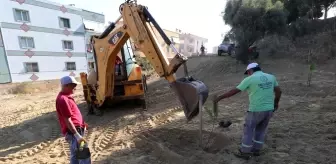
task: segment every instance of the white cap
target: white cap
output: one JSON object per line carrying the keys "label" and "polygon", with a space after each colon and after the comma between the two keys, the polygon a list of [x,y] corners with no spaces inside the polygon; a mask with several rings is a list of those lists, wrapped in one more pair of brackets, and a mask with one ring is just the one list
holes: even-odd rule
{"label": "white cap", "polygon": [[62,77],[60,81],[61,81],[61,85],[65,85],[73,83],[73,84],[77,84],[78,85],[82,83],[80,83],[72,76],[65,76],[63,77]]}
{"label": "white cap", "polygon": [[253,68],[259,67],[258,63],[250,63],[247,67],[245,73],[243,74],[247,74],[247,71]]}

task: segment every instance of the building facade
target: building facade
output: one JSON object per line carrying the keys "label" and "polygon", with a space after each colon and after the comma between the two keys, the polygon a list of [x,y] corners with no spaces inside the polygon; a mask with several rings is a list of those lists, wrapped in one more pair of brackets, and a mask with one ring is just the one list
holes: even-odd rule
{"label": "building facade", "polygon": [[[180,32],[179,37],[180,41],[179,52],[186,56],[190,56],[199,55],[201,54],[201,49],[200,51],[202,44],[205,48],[208,41],[208,39],[195,35],[188,33],[183,33],[179,30],[178,29],[176,30]],[[206,49],[205,51],[207,51]]]}
{"label": "building facade", "polygon": [[[64,75],[79,76],[80,72],[87,72],[87,40],[88,36],[103,27],[105,20],[104,15],[73,7],[69,5],[63,5],[43,0],[1,0],[0,5],[0,83],[19,82],[41,80],[45,80],[58,79]],[[87,26],[94,29],[89,30]]]}
{"label": "building facade", "polygon": [[[165,43],[159,32],[158,32],[154,26],[153,25],[152,29],[154,33],[154,35],[157,41],[160,46],[160,48],[163,53],[167,58],[169,60],[171,60],[175,55],[175,53],[171,47]],[[170,39],[174,46],[176,50],[179,50],[179,33],[172,31],[164,29],[162,29],[168,38]],[[139,51],[134,47],[132,48],[135,50],[134,53],[137,56],[145,57],[145,54]]]}
{"label": "building facade", "polygon": [[[176,54],[172,48],[164,42],[163,38],[161,36],[157,30],[153,27],[155,35],[157,39],[159,44],[161,45],[161,49],[162,51],[166,56],[168,60],[171,60]],[[162,29],[166,35],[170,40],[173,44],[176,50],[179,50],[180,44],[179,33],[172,31],[164,29]]]}
{"label": "building facade", "polygon": [[[206,45],[208,41],[208,39],[195,35],[188,33],[182,33],[181,30],[177,29],[174,31],[169,30],[165,29],[162,29],[167,36],[171,41],[178,52],[186,56],[200,55],[200,49],[203,43],[204,47],[206,47]],[[154,32],[159,44],[161,45],[161,49],[168,59],[169,60],[170,60],[175,56],[175,52],[174,51],[170,46],[166,44],[156,29],[153,27]]]}

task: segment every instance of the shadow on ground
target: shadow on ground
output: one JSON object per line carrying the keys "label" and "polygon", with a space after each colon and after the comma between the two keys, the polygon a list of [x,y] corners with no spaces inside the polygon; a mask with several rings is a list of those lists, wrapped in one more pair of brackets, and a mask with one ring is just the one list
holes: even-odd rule
{"label": "shadow on ground", "polygon": [[[27,154],[30,156],[40,151],[46,147],[52,142],[56,140],[57,138],[62,137],[55,110],[48,113],[44,113],[32,119],[24,121],[18,124],[1,128],[0,133],[1,140],[0,141],[0,157],[5,157],[11,154],[20,152],[20,154]],[[107,109],[104,109],[104,116],[87,116],[87,104],[81,100],[75,100],[82,103],[77,104],[80,108],[85,120],[89,125],[89,129],[98,128],[105,128],[107,123],[112,122],[117,119],[124,116],[132,114],[142,115],[147,113],[153,114],[165,111],[176,104],[163,103],[158,100],[148,104],[148,112],[143,111],[142,107],[131,102],[125,102],[121,104],[119,103]],[[149,89],[149,94],[153,95],[156,90],[151,86],[157,84],[161,85],[163,80],[161,80],[148,85]],[[168,99],[173,97],[170,92],[168,95]],[[170,88],[164,88],[168,92]],[[34,150],[30,149],[32,148],[37,148]],[[20,151],[27,149],[21,153]],[[121,125],[120,128],[124,128]],[[165,99],[164,97],[161,98]]]}
{"label": "shadow on ground", "polygon": [[[331,151],[335,150],[335,127],[335,115],[332,109],[334,108],[333,101],[328,102],[327,101],[314,104],[305,104],[305,102],[294,104],[292,108],[287,108],[279,112],[270,129],[271,136],[268,141],[271,151],[277,150],[277,153],[273,153],[264,160],[260,160],[256,159],[255,162],[260,161],[264,163],[281,161],[287,163],[293,161],[304,163],[309,161],[318,162],[336,161],[332,157]],[[115,153],[111,158],[118,159],[127,158],[132,151],[139,156],[135,162],[142,163],[148,163],[160,161],[166,163],[171,159],[156,155],[148,155],[158,151],[169,152],[167,156],[181,160],[180,155],[184,159],[195,161],[211,161],[213,157],[221,156],[216,162],[228,163],[231,160],[235,160],[225,147],[226,143],[232,143],[229,136],[219,137],[223,141],[224,145],[214,144],[225,148],[207,151],[198,150],[196,145],[198,132],[194,130],[190,130],[170,129],[166,127],[162,127],[142,134],[136,137],[141,138],[136,143],[136,147],[129,150],[124,150],[119,153]],[[4,157],[23,150],[24,149],[30,149],[26,152],[31,155],[40,151],[49,145],[48,141],[52,142],[61,136],[57,118],[55,112],[51,112],[39,116],[33,119],[25,121],[17,125],[5,127],[0,129],[0,150],[1,148],[0,157]],[[179,104],[171,90],[167,82],[162,79],[148,85],[149,90],[148,94],[148,98],[151,102],[147,112],[143,112],[141,106],[133,106],[130,104],[119,105],[105,111],[103,116],[85,116],[85,120],[89,123],[89,128],[106,128],[111,125],[108,123],[126,115],[137,114],[137,116],[147,114],[153,114],[163,112]],[[207,60],[200,63],[193,62],[194,66],[190,66],[191,74],[205,82],[212,91],[228,87],[235,86],[244,76],[237,76],[234,69],[223,67],[223,60],[219,60],[214,63]],[[279,84],[285,86],[284,95],[291,96],[301,96],[312,95],[312,97],[318,96],[335,95],[334,93],[328,92],[332,79],[325,79],[326,86],[321,87],[317,85],[322,77],[322,73],[316,73],[317,80],[310,88],[295,82],[285,82],[289,80],[305,80],[302,74],[296,79],[292,77],[279,77]],[[87,111],[86,103],[80,103],[79,106],[84,116]],[[118,125],[118,130],[125,128],[126,124]],[[273,69],[273,66],[265,64],[265,72],[268,68]],[[31,151],[31,147],[37,147],[37,151]],[[194,155],[188,150],[196,150]],[[316,154],[324,154],[317,158]],[[238,109],[232,109],[232,114]],[[145,146],[150,144],[150,149]],[[284,72],[289,70],[282,69]],[[226,79],[221,78],[225,75]]]}

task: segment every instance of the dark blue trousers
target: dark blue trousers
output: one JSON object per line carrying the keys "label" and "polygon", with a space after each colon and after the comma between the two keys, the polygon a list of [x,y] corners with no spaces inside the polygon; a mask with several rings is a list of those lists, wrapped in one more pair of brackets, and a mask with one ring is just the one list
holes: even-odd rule
{"label": "dark blue trousers", "polygon": [[249,153],[252,151],[259,150],[261,149],[264,143],[265,136],[269,122],[273,114],[273,110],[269,110],[271,111],[255,112],[247,112],[247,114],[245,120],[244,130],[240,152]]}

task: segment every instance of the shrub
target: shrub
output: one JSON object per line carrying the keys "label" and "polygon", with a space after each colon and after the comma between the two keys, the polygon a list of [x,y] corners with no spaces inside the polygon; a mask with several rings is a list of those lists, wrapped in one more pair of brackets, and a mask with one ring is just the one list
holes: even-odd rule
{"label": "shrub", "polygon": [[25,94],[32,93],[34,92],[34,88],[27,82],[23,82],[25,83],[21,83],[12,87],[13,88],[9,89],[9,93],[12,94]]}

